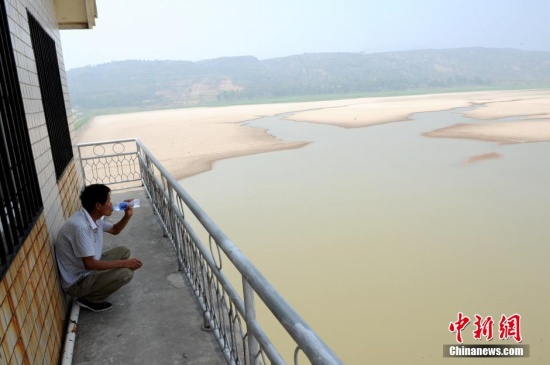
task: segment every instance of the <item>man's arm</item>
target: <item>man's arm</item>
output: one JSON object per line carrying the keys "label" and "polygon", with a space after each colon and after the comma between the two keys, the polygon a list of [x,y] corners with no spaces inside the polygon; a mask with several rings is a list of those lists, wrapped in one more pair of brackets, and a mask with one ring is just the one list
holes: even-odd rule
{"label": "man's arm", "polygon": [[97,271],[105,270],[121,268],[127,268],[135,271],[142,267],[142,263],[139,259],[133,258],[122,260],[105,261],[99,260],[95,260],[93,256],[85,257],[82,258],[84,266],[88,270],[99,270]]}
{"label": "man's arm", "polygon": [[122,231],[129,221],[133,214],[133,208],[131,205],[127,205],[129,206],[125,209],[125,213],[124,215],[119,222],[115,223],[107,232],[114,235],[117,235]]}

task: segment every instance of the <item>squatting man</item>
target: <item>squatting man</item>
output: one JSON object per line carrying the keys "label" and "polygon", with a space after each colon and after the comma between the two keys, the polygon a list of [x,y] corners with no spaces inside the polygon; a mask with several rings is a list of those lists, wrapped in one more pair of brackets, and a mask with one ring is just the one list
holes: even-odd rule
{"label": "squatting man", "polygon": [[63,290],[71,296],[77,298],[77,304],[87,309],[98,312],[110,309],[112,304],[105,301],[111,294],[127,283],[133,278],[134,271],[142,267],[142,262],[136,258],[130,258],[130,251],[127,247],[119,246],[102,253],[103,241],[103,231],[117,236],[125,227],[133,215],[133,208],[129,203],[124,212],[124,216],[114,225],[102,219],[103,216],[111,216],[113,209],[110,193],[110,188],[101,184],[94,184],[85,187],[80,196],[82,209],[74,214],[62,225],[55,242],[56,256]]}

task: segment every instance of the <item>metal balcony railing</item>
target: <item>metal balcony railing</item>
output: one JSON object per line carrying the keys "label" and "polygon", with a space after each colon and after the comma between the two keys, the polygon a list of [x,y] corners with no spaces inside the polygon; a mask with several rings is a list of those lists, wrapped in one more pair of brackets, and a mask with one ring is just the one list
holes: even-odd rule
{"label": "metal balcony railing", "polygon": [[[174,245],[180,269],[188,279],[201,306],[204,314],[205,327],[211,329],[229,364],[282,364],[286,363],[274,344],[261,327],[256,317],[255,298],[259,298],[268,309],[270,314],[280,323],[293,340],[296,346],[293,354],[287,354],[297,365],[302,351],[312,364],[343,364],[337,356],[304,321],[226,235],[222,231],[140,141],[136,139],[120,140],[81,144],[77,145],[85,184],[101,183],[122,188],[143,185],[151,200],[151,205],[162,221],[166,235]],[[238,272],[243,288],[241,297],[228,278],[224,265],[228,260]],[[201,230],[208,243],[208,248],[195,229]]]}

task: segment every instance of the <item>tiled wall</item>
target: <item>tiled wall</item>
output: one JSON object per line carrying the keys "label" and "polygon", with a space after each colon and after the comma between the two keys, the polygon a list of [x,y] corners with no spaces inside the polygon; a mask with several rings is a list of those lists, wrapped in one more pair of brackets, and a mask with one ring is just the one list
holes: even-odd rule
{"label": "tiled wall", "polygon": [[6,275],[0,283],[0,327],[2,336],[0,354],[0,364],[57,364],[60,360],[65,326],[66,310],[64,295],[61,290],[52,246],[43,215],[41,215],[10,267]]}
{"label": "tiled wall", "polygon": [[67,311],[64,295],[61,290],[53,250],[53,240],[62,223],[74,212],[80,208],[79,195],[81,184],[80,172],[73,160],[67,167],[60,180],[56,181],[49,139],[43,109],[27,16],[27,10],[35,17],[46,31],[55,40],[58,50],[58,57],[72,141],[76,140],[71,112],[58,27],[56,22],[54,0],[0,0],[5,3],[27,121],[44,207],[43,211],[6,274],[0,282],[0,365],[25,364],[59,364],[63,344]]}
{"label": "tiled wall", "polygon": [[5,4],[12,41],[28,127],[42,197],[44,204],[44,213],[50,235],[54,238],[65,217],[58,213],[62,207],[61,196],[56,179],[50,144],[42,102],[38,78],[27,15],[27,10],[32,14],[51,38],[55,41],[58,50],[57,57],[59,62],[61,79],[69,123],[69,129],[73,142],[75,138],[75,133],[62,54],[60,35],[56,18],[54,0],[4,0]]}
{"label": "tiled wall", "polygon": [[[0,282],[0,364],[58,364],[60,358],[65,334],[67,309],[64,295],[61,289],[56,266],[52,242],[43,213],[35,224],[4,278]],[[80,208],[79,199],[80,185],[74,162],[71,162],[59,182],[60,196],[64,209],[57,213],[66,218]]]}
{"label": "tiled wall", "polygon": [[60,193],[59,197],[61,201],[63,220],[64,221],[70,217],[75,212],[81,208],[79,197],[82,188],[81,181],[78,174],[78,168],[75,164],[74,158],[67,167],[64,173],[58,182],[58,186]]}

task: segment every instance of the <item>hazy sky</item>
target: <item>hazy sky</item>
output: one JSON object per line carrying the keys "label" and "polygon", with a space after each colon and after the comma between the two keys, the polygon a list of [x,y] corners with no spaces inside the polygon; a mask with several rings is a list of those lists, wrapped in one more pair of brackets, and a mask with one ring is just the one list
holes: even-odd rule
{"label": "hazy sky", "polygon": [[96,0],[98,9],[97,25],[91,30],[66,30],[61,32],[66,69],[119,60],[133,59],[150,60],[184,60],[193,61],[228,56],[253,55],[260,59],[282,57],[295,54],[325,52],[377,52],[429,48],[451,48],[476,46],[550,51],[550,0],[278,0],[274,1],[251,0]]}

